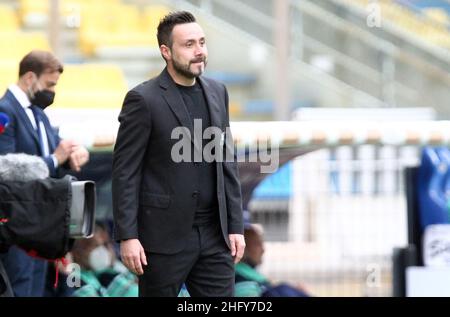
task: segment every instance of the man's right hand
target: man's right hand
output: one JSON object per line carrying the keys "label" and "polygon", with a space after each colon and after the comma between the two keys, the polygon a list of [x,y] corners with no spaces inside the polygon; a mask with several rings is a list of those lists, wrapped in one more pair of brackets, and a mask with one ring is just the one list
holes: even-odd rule
{"label": "man's right hand", "polygon": [[86,164],[89,160],[89,153],[85,147],[79,145],[73,147],[73,150],[69,157],[69,163],[72,170],[78,172],[80,171],[82,166]]}
{"label": "man's right hand", "polygon": [[65,163],[70,156],[71,152],[72,154],[73,149],[76,145],[75,141],[69,140],[61,140],[58,146],[55,150],[53,154],[54,154],[58,162],[58,165],[61,165]]}
{"label": "man's right hand", "polygon": [[141,244],[138,239],[130,239],[121,241],[120,246],[120,252],[122,260],[124,264],[129,270],[138,275],[142,275],[144,273],[143,270],[142,265],[147,265],[147,262],[145,252]]}

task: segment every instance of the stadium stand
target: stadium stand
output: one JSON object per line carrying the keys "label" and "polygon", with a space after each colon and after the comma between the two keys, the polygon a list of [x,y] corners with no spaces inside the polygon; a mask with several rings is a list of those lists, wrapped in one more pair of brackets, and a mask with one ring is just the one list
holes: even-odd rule
{"label": "stadium stand", "polygon": [[[398,1],[385,0],[376,2],[380,5],[382,17],[387,19],[409,33],[420,36],[423,40],[436,45],[444,47],[450,47],[450,35],[448,27],[448,16],[446,11],[441,8],[428,5],[419,6],[419,1],[398,0]],[[365,7],[374,2],[367,0],[347,0],[346,2]]]}
{"label": "stadium stand", "polygon": [[0,5],[0,32],[9,32],[18,30],[19,27],[18,18],[16,14],[12,8],[8,6],[4,5]]}
{"label": "stadium stand", "polygon": [[127,85],[120,68],[114,65],[104,64],[83,64],[79,65],[67,65],[58,85],[54,108],[68,108],[77,109],[81,108],[102,109],[117,109],[121,107],[122,102],[127,90]]}

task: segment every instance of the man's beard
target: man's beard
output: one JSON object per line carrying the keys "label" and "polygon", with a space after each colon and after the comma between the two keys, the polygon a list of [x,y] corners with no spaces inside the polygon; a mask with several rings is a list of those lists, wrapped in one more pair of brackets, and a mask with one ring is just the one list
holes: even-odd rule
{"label": "man's beard", "polygon": [[[201,75],[202,74],[207,63],[206,58],[206,57],[203,58],[195,60],[189,62],[189,64],[185,65],[182,64],[177,62],[176,59],[172,59],[173,65],[174,70],[184,77],[191,79],[195,78]],[[202,69],[197,73],[195,73],[190,70],[190,66],[194,63],[196,62],[200,62],[201,60],[203,63],[203,69]]]}

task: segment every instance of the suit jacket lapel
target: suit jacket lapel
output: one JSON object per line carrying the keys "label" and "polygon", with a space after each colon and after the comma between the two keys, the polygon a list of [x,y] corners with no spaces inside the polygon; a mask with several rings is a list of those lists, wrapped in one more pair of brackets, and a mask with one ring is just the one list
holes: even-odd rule
{"label": "suit jacket lapel", "polygon": [[194,130],[191,119],[188,112],[181,95],[175,84],[166,69],[164,69],[160,76],[160,85],[163,89],[163,96],[166,101],[173,112],[182,126],[183,126],[189,129],[191,142],[196,146],[196,150],[201,152],[201,149],[197,147],[202,145],[201,143],[196,145],[194,142]]}
{"label": "suit jacket lapel", "polygon": [[13,94],[8,90],[7,95],[10,100],[14,105],[14,111],[15,109],[17,115],[20,120],[20,124],[23,124],[35,140],[38,146],[39,146],[39,138],[36,131],[32,125],[29,118],[21,104],[17,101]]}
{"label": "suit jacket lapel", "polygon": [[172,85],[168,86],[166,90],[164,90],[163,95],[164,98],[179,121],[183,126],[188,128],[193,136],[193,127],[192,122],[181,95],[176,87],[172,82]]}
{"label": "suit jacket lapel", "polygon": [[211,126],[216,127],[223,128],[221,122],[220,108],[218,98],[216,94],[210,87],[206,80],[200,77],[198,78],[201,84],[204,91],[207,103],[209,110],[211,122]]}

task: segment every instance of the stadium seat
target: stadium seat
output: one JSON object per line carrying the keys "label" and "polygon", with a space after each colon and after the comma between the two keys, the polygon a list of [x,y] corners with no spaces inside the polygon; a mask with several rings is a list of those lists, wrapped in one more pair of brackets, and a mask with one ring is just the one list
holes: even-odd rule
{"label": "stadium seat", "polygon": [[9,6],[4,5],[0,5],[0,32],[6,32],[17,31],[19,27],[18,18],[15,11]]}
{"label": "stadium seat", "polygon": [[30,26],[37,26],[37,25],[41,26],[45,24],[47,20],[47,15],[49,11],[49,0],[19,0],[19,16],[21,21],[23,25]]}
{"label": "stadium seat", "polygon": [[236,102],[230,101],[229,106],[229,114],[231,118],[235,118],[241,116],[242,114],[242,105]]}
{"label": "stadium seat", "polygon": [[66,108],[75,109],[79,108],[102,109],[116,109],[121,107],[123,100],[128,88],[122,72],[120,68],[114,65],[104,64],[82,64],[80,65],[69,65],[65,66],[64,74],[60,78],[57,89],[54,108]]}
{"label": "stadium seat", "polygon": [[[19,7],[20,17],[23,24],[29,27],[36,27],[45,28],[48,21],[48,14],[50,6],[50,0],[19,0]],[[104,7],[108,7],[112,4],[117,4],[121,2],[121,0],[104,0],[100,1],[90,0],[59,0],[59,11],[62,18],[67,18],[74,15],[78,18],[83,7],[88,7],[93,4],[100,5]]]}
{"label": "stadium seat", "polygon": [[[383,17],[401,28],[412,35],[419,35],[423,41],[444,47],[450,47],[450,35],[447,27],[448,25],[449,18],[445,10],[437,8],[431,8],[409,7],[401,5],[399,2],[393,1],[387,1],[386,0],[377,2],[380,6],[382,15]],[[366,8],[370,3],[374,3],[370,0],[346,0],[347,3],[351,5],[355,5]]]}
{"label": "stadium seat", "polygon": [[429,18],[439,23],[444,25],[448,25],[449,23],[449,16],[448,16],[446,11],[442,9],[438,8],[425,8],[427,9],[423,9],[424,14]]}
{"label": "stadium seat", "polygon": [[154,32],[154,34],[156,34],[156,30],[159,23],[161,19],[162,18],[170,12],[170,8],[160,5],[150,5],[145,7],[143,15],[143,31],[146,32]]}
{"label": "stadium seat", "polygon": [[6,60],[1,60],[0,63],[0,96],[2,96],[6,88],[11,84],[16,82],[18,78],[18,66],[17,61],[14,60],[10,61]]}
{"label": "stadium seat", "polygon": [[16,32],[0,33],[0,60],[20,60],[22,57],[33,49],[50,50],[50,46],[47,39],[46,35],[42,32],[22,32],[18,31]]}
{"label": "stadium seat", "polygon": [[169,12],[169,8],[162,6],[148,6],[141,12],[138,6],[118,3],[113,3],[108,6],[93,4],[82,8],[79,38],[80,47],[82,52],[89,56],[97,54],[101,49],[108,48],[114,49],[147,48],[157,48],[156,29],[160,19],[164,15]]}

